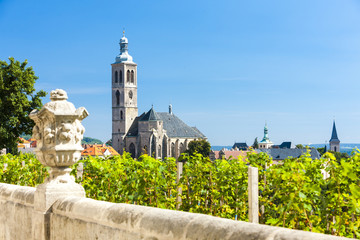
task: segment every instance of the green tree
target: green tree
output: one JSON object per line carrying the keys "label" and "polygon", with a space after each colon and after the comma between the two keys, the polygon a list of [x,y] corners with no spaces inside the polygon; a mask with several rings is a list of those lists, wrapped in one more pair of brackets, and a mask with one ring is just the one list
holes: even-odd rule
{"label": "green tree", "polygon": [[335,156],[336,160],[340,161],[342,159],[348,159],[349,157],[350,156],[346,153],[337,152],[333,151],[327,151],[333,154]]}
{"label": "green tree", "polygon": [[301,144],[297,144],[295,147],[298,149],[305,149],[305,147]]}
{"label": "green tree", "polygon": [[21,134],[31,134],[32,128],[34,126],[34,122],[29,117],[30,112],[34,109],[38,109],[42,106],[41,97],[46,96],[46,92],[42,90],[35,92],[34,84],[38,78],[31,67],[26,67],[27,63],[27,59],[22,63],[13,59],[15,58],[9,58],[10,63],[0,60],[0,141],[0,148],[7,148],[12,153],[17,153],[17,143]]}
{"label": "green tree", "polygon": [[197,153],[198,153],[205,157],[208,157],[211,149],[211,145],[210,144],[207,140],[203,139],[197,139],[199,140],[195,140],[191,141],[188,145],[188,149],[186,151],[189,155],[193,155]]}
{"label": "green tree", "polygon": [[258,149],[259,148],[258,139],[257,137],[256,137],[252,146],[254,149]]}
{"label": "green tree", "polygon": [[93,138],[88,137],[84,137],[82,141],[82,144],[103,144],[103,142],[101,140]]}

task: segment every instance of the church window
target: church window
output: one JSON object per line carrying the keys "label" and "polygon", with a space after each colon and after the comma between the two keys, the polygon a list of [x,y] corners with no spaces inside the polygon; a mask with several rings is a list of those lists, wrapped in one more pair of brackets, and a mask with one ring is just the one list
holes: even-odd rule
{"label": "church window", "polygon": [[119,82],[118,81],[118,73],[119,72],[115,71],[115,83]]}
{"label": "church window", "polygon": [[119,83],[122,84],[123,80],[123,75],[121,69],[119,72]]}
{"label": "church window", "polygon": [[120,119],[123,120],[123,111],[120,111]]}
{"label": "church window", "polygon": [[129,151],[130,153],[132,158],[135,158],[135,147],[134,143],[131,143],[129,147]]}
{"label": "church window", "polygon": [[171,157],[175,157],[175,144],[173,143],[171,143]]}
{"label": "church window", "polygon": [[131,74],[131,83],[134,83],[134,71],[132,69]]}
{"label": "church window", "polygon": [[131,73],[130,75],[130,70],[128,70],[127,73],[127,82],[130,82],[130,77]]}
{"label": "church window", "polygon": [[116,95],[116,104],[119,105],[120,103],[120,94],[119,90],[117,90]]}

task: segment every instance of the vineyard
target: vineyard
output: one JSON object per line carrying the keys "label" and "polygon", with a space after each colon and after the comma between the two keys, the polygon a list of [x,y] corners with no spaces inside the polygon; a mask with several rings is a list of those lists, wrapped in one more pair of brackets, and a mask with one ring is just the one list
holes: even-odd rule
{"label": "vineyard", "polygon": [[[259,210],[260,223],[277,226],[349,237],[360,237],[359,231],[360,223],[360,153],[354,153],[350,158],[338,160],[330,153],[325,153],[321,159],[312,160],[308,153],[297,158],[287,159],[280,165],[273,165],[267,154],[251,152],[243,159],[235,159],[211,161],[199,154],[192,156],[182,156],[183,168],[181,179],[177,177],[177,161],[173,158],[158,160],[146,155],[141,156],[138,160],[133,160],[129,154],[104,159],[90,157],[80,161],[73,167],[72,176],[77,176],[78,164],[82,163],[84,167],[82,176],[76,179],[85,189],[87,197],[104,201],[128,203],[207,214],[237,220],[248,221],[247,171],[249,165],[259,168]],[[42,166],[33,155],[25,155],[13,156],[9,154],[0,157],[0,182],[29,186],[35,186],[43,182],[48,174],[48,169]],[[323,177],[326,172],[329,178]]]}

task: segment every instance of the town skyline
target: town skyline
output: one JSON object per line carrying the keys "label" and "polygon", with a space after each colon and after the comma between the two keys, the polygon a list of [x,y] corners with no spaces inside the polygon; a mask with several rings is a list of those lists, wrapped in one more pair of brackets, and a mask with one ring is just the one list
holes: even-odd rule
{"label": "town skyline", "polygon": [[[97,138],[105,142],[111,138],[111,66],[119,52],[119,42],[124,28],[129,42],[129,53],[138,65],[138,100],[139,114],[146,112],[153,106],[157,112],[167,112],[169,103],[173,105],[173,112],[190,126],[195,126],[204,133],[212,145],[231,145],[235,142],[246,142],[250,146],[256,137],[262,140],[265,121],[269,127],[269,139],[277,145],[286,140],[298,144],[320,144],[330,140],[334,118],[341,143],[360,143],[360,114],[357,110],[359,99],[357,91],[360,87],[360,25],[360,4],[355,1],[302,1],[298,3],[283,1],[240,3],[236,1],[212,2],[205,1],[176,3],[140,1],[136,3],[111,1],[100,4],[89,0],[86,5],[76,2],[39,2],[0,1],[0,25],[2,31],[0,59],[8,61],[9,55],[20,61],[27,59],[39,78],[35,86],[37,90],[43,89],[49,93],[53,89],[61,88],[68,92],[69,100],[77,106],[84,106],[91,114],[83,123],[86,129],[85,136]],[[48,95],[42,103],[50,101]]]}

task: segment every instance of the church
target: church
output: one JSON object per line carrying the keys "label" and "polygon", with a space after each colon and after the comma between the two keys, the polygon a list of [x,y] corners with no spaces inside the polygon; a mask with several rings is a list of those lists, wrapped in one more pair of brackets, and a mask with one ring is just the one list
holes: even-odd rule
{"label": "church", "polygon": [[156,112],[152,106],[149,111],[138,116],[137,97],[137,87],[138,83],[137,76],[137,64],[133,62],[133,58],[128,54],[128,40],[123,33],[123,36],[120,40],[120,54],[115,58],[115,62],[111,64],[112,68],[112,147],[121,154],[125,151],[130,153],[134,159],[145,153],[157,158],[173,157],[177,158],[187,149],[189,142],[196,139],[203,138],[207,138],[195,127],[190,127],[175,115],[173,114],[171,104],[168,112]]}

